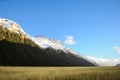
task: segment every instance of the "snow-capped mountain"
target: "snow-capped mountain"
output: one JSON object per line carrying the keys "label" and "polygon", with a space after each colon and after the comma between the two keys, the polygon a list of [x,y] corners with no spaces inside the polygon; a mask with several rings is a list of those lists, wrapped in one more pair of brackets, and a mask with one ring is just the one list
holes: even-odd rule
{"label": "snow-capped mountain", "polygon": [[40,46],[40,47],[45,48],[45,49],[50,47],[57,50],[61,50],[65,52],[66,53],[70,52],[71,53],[79,56],[81,55],[78,55],[78,53],[67,47],[59,40],[57,39],[51,39],[41,35],[37,35],[39,36],[31,37],[30,38],[34,41],[36,41],[34,42]]}
{"label": "snow-capped mountain", "polygon": [[100,66],[114,66],[120,62],[120,59],[109,59],[99,58],[91,57],[83,55],[80,55],[80,54],[65,46],[60,40],[56,39],[50,39],[44,36],[40,35],[37,35],[39,36],[31,37],[34,42],[35,40],[35,44],[36,43],[43,48],[45,48],[45,49],[49,47],[52,47],[53,49],[65,51],[63,52],[68,53],[69,52],[76,55],[89,61],[90,62]]}
{"label": "snow-capped mountain", "polygon": [[21,25],[19,25],[15,22],[4,18],[0,18],[0,26],[4,27],[3,28],[15,33],[20,34],[18,35],[23,35],[27,38],[31,39],[37,44],[41,47],[45,49],[49,47],[50,47],[57,50],[61,50],[67,53],[68,52],[70,52],[77,55],[79,54],[77,53],[71,49],[67,47],[61,42],[59,41],[61,40],[55,39],[50,39],[46,37],[41,35],[33,37],[32,36],[28,36],[20,26]]}
{"label": "snow-capped mountain", "polygon": [[[83,59],[82,65],[84,61],[87,62],[85,61],[89,61],[89,62],[94,64],[97,65],[97,64],[101,66],[113,66],[119,63],[120,61],[119,59],[113,59],[111,60],[99,58],[84,56],[85,55],[80,55],[80,54],[74,51],[63,44],[60,40],[56,39],[51,39],[44,36],[40,35],[34,37],[27,35],[21,27],[15,22],[4,18],[0,18],[0,41],[2,40],[6,40],[12,42],[25,44],[29,44],[31,46],[36,46],[36,45],[44,49],[51,48],[52,48],[53,51],[48,51],[50,52],[50,53],[54,51],[54,52],[58,54],[57,51],[61,51],[59,52],[60,56],[62,53],[62,56],[64,52],[65,54],[63,55],[67,55],[69,54],[74,55],[74,59],[76,55],[76,57],[81,59],[81,62]],[[30,51],[28,50],[27,50],[28,52]]]}
{"label": "snow-capped mountain", "polygon": [[71,49],[67,47],[61,42],[57,39],[50,39],[44,36],[38,35],[40,36],[31,37],[33,36],[28,36],[20,26],[15,22],[4,18],[0,18],[0,26],[1,26],[5,29],[7,29],[11,31],[12,32],[22,35],[26,36],[26,37],[31,39],[37,44],[41,47],[44,48],[52,47],[54,49],[58,50],[62,50],[67,53],[68,52],[69,52],[73,53],[77,55],[77,53]]}
{"label": "snow-capped mountain", "polygon": [[56,39],[50,39],[46,37],[42,36],[38,36],[34,37],[28,36],[20,26],[15,22],[4,18],[0,18],[0,65],[15,66],[13,65],[20,66],[96,66],[96,65],[90,62],[83,57],[79,55],[74,51],[71,49],[67,47],[58,40]]}

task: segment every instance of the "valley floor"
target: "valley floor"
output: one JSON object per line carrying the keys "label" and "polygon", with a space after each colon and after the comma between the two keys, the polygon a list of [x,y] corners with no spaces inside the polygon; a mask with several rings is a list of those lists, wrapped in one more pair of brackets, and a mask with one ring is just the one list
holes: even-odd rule
{"label": "valley floor", "polygon": [[0,67],[0,80],[120,80],[120,67]]}

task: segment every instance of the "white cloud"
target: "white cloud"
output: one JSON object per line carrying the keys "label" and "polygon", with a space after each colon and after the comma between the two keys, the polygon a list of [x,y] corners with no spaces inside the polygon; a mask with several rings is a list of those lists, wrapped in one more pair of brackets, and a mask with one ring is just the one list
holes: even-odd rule
{"label": "white cloud", "polygon": [[[111,59],[99,58],[87,56],[87,59],[92,62],[94,62],[101,66],[115,66],[115,65],[120,63],[120,59],[116,59],[116,58]],[[113,48],[116,52],[120,54],[120,47],[115,47],[117,46],[113,47]]]}
{"label": "white cloud", "polygon": [[119,63],[120,63],[120,59],[107,59],[101,58],[91,57],[87,56],[88,60],[92,62],[94,62],[101,66],[114,66]]}
{"label": "white cloud", "polygon": [[113,47],[117,52],[118,53],[120,54],[120,47]]}
{"label": "white cloud", "polygon": [[66,36],[66,41],[65,39],[64,44],[71,45],[77,44],[76,43],[76,41],[75,41],[73,36]]}

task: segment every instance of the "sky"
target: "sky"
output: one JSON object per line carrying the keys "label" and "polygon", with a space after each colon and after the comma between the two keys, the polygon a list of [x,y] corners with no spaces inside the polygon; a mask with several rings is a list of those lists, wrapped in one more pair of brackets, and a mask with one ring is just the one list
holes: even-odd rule
{"label": "sky", "polygon": [[67,46],[78,52],[82,55],[100,58],[111,59],[120,59],[120,1],[118,0],[0,0],[0,17],[12,20],[16,22],[23,28],[26,33],[32,36],[41,35],[43,35],[49,38],[53,38],[58,39],[64,43]]}

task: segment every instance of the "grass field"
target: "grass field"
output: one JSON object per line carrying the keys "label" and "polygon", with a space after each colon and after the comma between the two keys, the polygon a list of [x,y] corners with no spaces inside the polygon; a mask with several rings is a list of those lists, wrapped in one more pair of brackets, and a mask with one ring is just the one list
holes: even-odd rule
{"label": "grass field", "polygon": [[0,80],[120,80],[120,67],[0,67]]}

